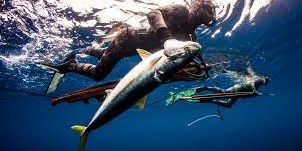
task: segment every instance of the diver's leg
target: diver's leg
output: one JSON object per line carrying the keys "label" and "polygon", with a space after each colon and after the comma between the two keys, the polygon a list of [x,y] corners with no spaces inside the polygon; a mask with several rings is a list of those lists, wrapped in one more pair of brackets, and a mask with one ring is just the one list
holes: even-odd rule
{"label": "diver's leg", "polygon": [[204,87],[199,87],[196,89],[197,93],[201,92],[202,91],[207,91],[205,90],[210,91],[217,93],[221,93],[225,92],[225,90],[218,87],[212,87],[202,86]]}
{"label": "diver's leg", "polygon": [[95,80],[101,80],[107,76],[115,66],[121,58],[128,57],[128,56],[135,55],[135,48],[138,48],[138,41],[133,37],[136,37],[136,33],[133,28],[126,28],[128,29],[123,29],[111,43],[107,49],[103,52],[100,60],[97,65],[89,64],[75,63],[71,63],[68,68],[66,72],[74,72],[91,78]]}
{"label": "diver's leg", "polygon": [[88,47],[80,51],[79,52],[79,53],[84,54],[95,57],[99,59],[101,58],[105,50],[101,48],[89,47]]}
{"label": "diver's leg", "polygon": [[71,63],[68,68],[67,71],[68,72],[72,72],[80,74],[91,78],[97,81],[101,80],[106,77],[115,66],[118,61],[123,57],[125,57],[127,56],[117,55],[116,52],[120,52],[123,51],[120,46],[116,45],[113,40],[111,45],[105,50],[100,60],[96,65],[85,63]]}
{"label": "diver's leg", "polygon": [[[211,100],[200,102],[201,103],[212,103],[222,107],[229,108],[230,108],[234,105],[237,100],[238,99],[209,99]],[[197,93],[199,93],[203,91],[211,91],[215,93],[224,93],[227,91],[223,89],[218,87],[209,87],[203,86],[205,87],[200,87],[196,89]]]}
{"label": "diver's leg", "polygon": [[95,57],[99,59],[100,59],[104,51],[104,49],[100,48],[98,48],[90,46],[91,47],[87,47],[81,50],[77,51],[69,52],[71,53],[67,54],[64,60],[64,62],[68,62],[68,61],[73,59],[74,61],[75,59],[77,54],[85,54],[90,56]]}
{"label": "diver's leg", "polygon": [[72,72],[80,74],[91,78],[95,80],[100,80],[106,77],[111,71],[115,66],[120,59],[131,56],[136,54],[136,48],[156,48],[160,45],[158,40],[155,40],[155,35],[148,33],[142,34],[142,32],[133,28],[127,28],[120,31],[120,32],[103,53],[101,58],[97,65],[82,63],[78,63],[73,60],[71,60],[61,65],[54,67],[58,69],[62,73]]}
{"label": "diver's leg", "polygon": [[102,73],[100,67],[99,69],[98,65],[95,65],[87,63],[80,63],[74,62],[76,63],[71,63],[68,68],[67,70],[68,72],[72,72],[80,74],[91,78],[97,81],[102,79],[103,77],[104,79],[104,75],[102,74],[98,75],[98,73]]}

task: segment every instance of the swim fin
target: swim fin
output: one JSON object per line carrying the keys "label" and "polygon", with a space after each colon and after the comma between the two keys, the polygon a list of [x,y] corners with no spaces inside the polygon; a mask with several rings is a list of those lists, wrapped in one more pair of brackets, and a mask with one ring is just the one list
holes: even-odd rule
{"label": "swim fin", "polygon": [[50,83],[46,93],[48,94],[53,93],[54,93],[61,82],[62,81],[65,74],[62,74],[58,72],[54,72],[56,73],[54,74],[52,79]]}
{"label": "swim fin", "polygon": [[71,57],[75,57],[71,55],[69,58],[70,60],[67,61],[61,64],[57,65],[55,65],[47,63],[41,63],[37,65],[43,68],[47,69],[54,72],[55,73],[49,85],[47,92],[47,94],[55,92],[57,88],[61,82],[66,72],[67,74],[68,70],[68,69],[71,64],[72,63],[76,63],[76,61]]}
{"label": "swim fin", "polygon": [[86,127],[85,126],[75,125],[76,126],[72,126],[71,129],[80,134],[80,138],[79,151],[84,151],[87,140],[87,136],[88,138],[87,134],[85,134]]}
{"label": "swim fin", "polygon": [[37,65],[43,68],[54,72],[54,74],[51,81],[50,82],[48,86],[48,88],[46,94],[54,93],[59,85],[62,81],[65,74],[64,73],[60,73],[59,70],[52,66],[47,64],[39,64]]}

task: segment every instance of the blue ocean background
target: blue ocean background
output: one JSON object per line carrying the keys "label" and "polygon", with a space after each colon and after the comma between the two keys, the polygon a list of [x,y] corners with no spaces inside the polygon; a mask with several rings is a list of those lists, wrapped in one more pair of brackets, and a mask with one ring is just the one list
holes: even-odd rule
{"label": "blue ocean background", "polygon": [[[212,79],[207,81],[181,82],[161,86],[149,95],[148,105],[143,112],[132,108],[105,126],[92,133],[89,137],[86,150],[130,150],[134,151],[147,150],[155,150],[194,151],[209,150],[213,151],[220,150],[230,151],[237,150],[253,151],[258,150],[262,151],[271,150],[277,151],[292,150],[302,150],[302,122],[301,117],[302,111],[301,72],[302,56],[302,19],[301,0],[291,1],[279,0],[271,4],[267,14],[264,9],[255,17],[256,24],[252,26],[244,23],[229,37],[221,36],[214,39],[198,31],[199,42],[203,47],[203,55],[213,57],[213,50],[224,53],[231,54],[234,61],[241,56],[246,56],[246,59],[257,73],[261,75],[267,74],[271,78],[269,85],[261,87],[260,91],[266,94],[275,94],[250,98],[240,99],[231,109],[222,109],[224,121],[214,118],[205,119],[189,127],[186,125],[197,118],[216,113],[216,106],[212,104],[198,104],[185,102],[166,107],[163,98],[171,91],[175,91],[193,86],[212,85],[227,87],[226,77],[218,80]],[[28,94],[20,91],[32,92],[40,94],[45,91],[52,74],[48,73],[33,64],[19,70],[9,70],[15,66],[8,67],[4,60],[0,60],[0,113],[1,125],[0,149],[4,151],[29,150],[35,151],[76,150],[79,142],[78,134],[69,129],[75,124],[86,125],[90,120],[99,106],[99,102],[93,101],[86,105],[81,102],[70,104],[61,104],[54,107],[50,106],[50,98]],[[67,74],[56,95],[60,95],[70,91],[120,78],[141,60],[137,56],[123,59],[106,79],[97,83],[85,77],[75,74]],[[0,46],[0,54],[20,54],[17,48],[8,44]],[[235,25],[231,18],[229,20],[221,25],[224,31]],[[230,68],[234,70],[241,70],[247,67],[235,61]],[[27,78],[33,76],[41,77],[25,81],[23,76],[13,76],[14,75],[27,74]],[[23,45],[22,39],[15,38],[11,43]],[[242,8],[242,3],[238,3],[238,13]],[[232,16],[235,20],[240,15],[235,13]],[[3,32],[6,27],[2,24],[0,27]],[[206,61],[211,62],[212,58],[208,57]],[[97,62],[93,58],[87,61]],[[73,48],[78,49],[79,45]],[[215,26],[211,28],[219,28]]]}

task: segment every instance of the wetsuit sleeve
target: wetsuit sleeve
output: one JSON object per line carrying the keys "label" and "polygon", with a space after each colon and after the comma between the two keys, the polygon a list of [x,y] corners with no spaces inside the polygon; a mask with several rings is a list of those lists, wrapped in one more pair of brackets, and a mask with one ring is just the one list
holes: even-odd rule
{"label": "wetsuit sleeve", "polygon": [[153,10],[147,14],[147,17],[152,31],[153,30],[159,38],[162,43],[163,44],[166,40],[171,39],[173,38],[171,33],[166,24],[162,13],[160,10],[156,9],[157,10]]}

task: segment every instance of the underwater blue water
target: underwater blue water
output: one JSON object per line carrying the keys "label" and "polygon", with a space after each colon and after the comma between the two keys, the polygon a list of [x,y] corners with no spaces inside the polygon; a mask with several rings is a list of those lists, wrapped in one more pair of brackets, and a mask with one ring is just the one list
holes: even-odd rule
{"label": "underwater blue water", "polygon": [[[216,113],[216,106],[211,104],[178,103],[167,108],[164,101],[147,107],[143,112],[132,109],[123,114],[112,122],[92,133],[89,137],[86,150],[138,150],[180,150],[192,151],[209,150],[213,151],[220,150],[230,151],[237,150],[281,150],[302,150],[302,122],[301,117],[302,111],[301,72],[302,56],[302,15],[301,4],[298,0],[289,2],[279,1],[271,6],[270,13],[263,13],[256,17],[257,24],[252,27],[244,25],[234,32],[232,37],[224,37],[213,39],[200,34],[199,41],[204,47],[204,55],[213,47],[230,53],[234,51],[247,55],[252,66],[257,73],[270,75],[271,80],[268,86],[261,87],[261,91],[274,94],[239,100],[232,108],[222,110],[225,120],[223,121],[215,118],[205,119],[188,128],[187,124],[197,118]],[[80,102],[73,104],[61,104],[51,108],[49,97],[37,96],[0,89],[0,113],[1,125],[0,150],[6,151],[21,150],[42,150],[46,151],[63,150],[77,150],[79,139],[79,135],[69,129],[72,125],[78,124],[87,125],[99,105],[96,101],[86,105]],[[95,84],[94,81],[75,74],[68,74],[60,88],[60,93]],[[173,91],[175,87],[183,88],[198,84],[203,85],[202,81],[191,83],[176,83],[160,87],[150,94],[149,103],[155,102],[163,98],[169,91]],[[138,62],[140,58],[136,56],[122,60],[110,75],[103,82],[119,78]],[[1,85],[18,86],[20,81],[6,82],[2,78]],[[27,70],[36,74],[44,72],[33,67]],[[41,87],[31,88],[32,92],[42,92]],[[1,70],[6,71],[5,67],[1,63]],[[233,26],[231,21],[224,26]],[[49,82],[45,79],[44,84]]]}

